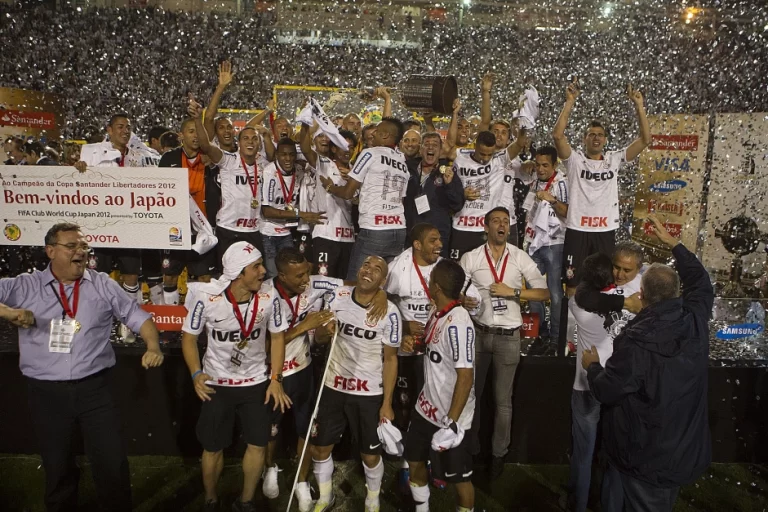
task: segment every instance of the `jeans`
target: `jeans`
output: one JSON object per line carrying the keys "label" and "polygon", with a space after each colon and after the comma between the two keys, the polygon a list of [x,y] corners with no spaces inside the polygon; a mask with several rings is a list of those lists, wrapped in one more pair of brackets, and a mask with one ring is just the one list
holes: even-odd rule
{"label": "jeans", "polygon": [[543,302],[530,302],[531,312],[539,314],[540,324],[540,334],[548,332],[549,336],[551,340],[557,340],[559,335],[561,310],[564,293],[561,279],[562,273],[563,243],[558,245],[545,246],[538,249],[531,257],[536,264],[540,272],[546,275],[547,285],[550,295],[550,300],[551,308],[548,329],[544,330],[544,323],[545,309]]}
{"label": "jeans", "polygon": [[[513,335],[499,335],[484,333],[477,329],[476,334],[475,365],[475,389],[476,403],[480,403],[489,369],[493,364],[493,386],[495,406],[495,414],[492,441],[492,453],[494,457],[504,457],[507,453],[511,438],[511,428],[513,412],[512,407],[512,397],[515,373],[520,359],[520,334],[518,329]],[[473,454],[479,453],[479,440],[478,435],[480,423],[480,414],[476,413],[473,418],[472,431],[473,440],[472,445]]]}
{"label": "jeans", "polygon": [[672,512],[680,487],[666,488],[658,487],[620,472],[611,464],[609,464],[603,480],[603,489],[601,499],[601,507],[603,512]]}
{"label": "jeans", "polygon": [[85,451],[91,465],[100,509],[112,511],[131,511],[131,492],[129,468],[121,436],[121,422],[108,383],[109,370],[105,370],[76,381],[46,381],[27,378],[29,408],[36,433],[45,472],[45,503],[47,511],[72,511],[77,509],[77,496],[80,471],[76,464],[73,442],[78,430],[82,435]]}
{"label": "jeans", "polygon": [[350,260],[347,276],[347,280],[353,281],[357,281],[357,273],[365,260],[369,256],[379,256],[390,262],[396,256],[403,252],[406,239],[406,229],[382,230],[377,230],[361,229],[355,241]]}
{"label": "jeans", "polygon": [[262,239],[264,250],[263,258],[267,272],[266,278],[272,278],[277,276],[277,268],[275,260],[280,249],[285,248],[293,248],[294,244],[292,236],[290,235],[278,236],[271,236],[263,235]]}
{"label": "jeans", "polygon": [[592,462],[600,414],[600,404],[590,391],[582,391],[573,389],[571,400],[572,422],[572,452],[570,461],[569,500],[571,506],[570,510],[577,512],[586,512],[590,486]]}

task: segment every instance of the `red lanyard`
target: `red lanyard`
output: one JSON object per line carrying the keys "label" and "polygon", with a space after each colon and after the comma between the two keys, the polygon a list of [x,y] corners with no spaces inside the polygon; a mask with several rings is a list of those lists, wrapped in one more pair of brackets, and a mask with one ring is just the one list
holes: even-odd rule
{"label": "red lanyard", "polygon": [[555,171],[549,180],[548,180],[544,189],[544,191],[548,191],[556,176],[557,172]]}
{"label": "red lanyard", "polygon": [[246,177],[252,192],[252,197],[257,200],[258,182],[258,168],[256,160],[254,160],[254,179],[251,184],[249,177],[250,178],[248,170],[245,162],[242,156],[240,157],[242,166],[246,175]]}
{"label": "red lanyard", "polygon": [[74,319],[77,313],[79,298],[79,290],[81,279],[77,280],[74,285],[72,308],[70,308],[68,298],[67,298],[64,285],[52,272],[54,278],[56,278],[59,284],[59,290],[62,306],[66,315],[71,318]]}
{"label": "red lanyard", "polygon": [[276,169],[286,206],[291,205],[293,198],[293,194],[295,186],[295,174],[291,175],[291,184],[290,191],[286,185],[282,173],[280,169],[276,163]]}
{"label": "red lanyard", "polygon": [[259,293],[252,294],[255,296],[249,325],[247,330],[246,330],[244,321],[238,305],[229,287],[226,291],[226,295],[233,308],[234,313],[239,324],[242,337],[242,341],[247,341],[254,328],[259,301]]}
{"label": "red lanyard", "polygon": [[125,156],[127,155],[121,153],[121,156],[117,163],[119,167],[124,167],[125,160]]}
{"label": "red lanyard", "polygon": [[428,286],[422,274],[419,266],[416,261],[415,255],[412,254],[413,264],[422,286],[425,292],[428,299],[431,300],[431,297]]}
{"label": "red lanyard", "polygon": [[293,328],[294,325],[299,315],[299,308],[300,294],[297,294],[295,304],[291,304],[291,299],[289,298],[287,293],[283,287],[275,279],[275,286],[278,292],[281,297],[288,305],[291,312],[292,316],[291,320],[289,324],[289,329]]}
{"label": "red lanyard", "polygon": [[436,343],[438,341],[433,341],[433,337],[434,337],[437,326],[438,320],[443,317],[451,310],[460,304],[460,300],[454,300],[447,305],[441,310],[433,314],[429,319],[426,326],[425,331],[426,335],[425,340],[425,344]]}
{"label": "red lanyard", "polygon": [[503,280],[509,256],[508,252],[506,256],[503,263],[500,277],[496,271],[496,266],[492,262],[490,255],[486,246],[484,249],[486,258],[495,282],[496,283],[501,283]]}

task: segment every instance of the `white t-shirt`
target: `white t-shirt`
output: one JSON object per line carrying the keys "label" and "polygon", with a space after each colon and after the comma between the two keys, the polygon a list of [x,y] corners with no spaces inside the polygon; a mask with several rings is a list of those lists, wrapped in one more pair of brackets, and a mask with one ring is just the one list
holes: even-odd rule
{"label": "white t-shirt", "polygon": [[[442,426],[441,421],[449,412],[457,377],[456,369],[473,368],[475,348],[475,330],[469,314],[463,307],[457,306],[440,319],[432,320],[428,325],[426,349],[424,360],[425,380],[417,401],[416,409],[423,418],[437,426]],[[475,406],[474,384],[457,424],[466,430],[471,428]],[[433,326],[435,330],[433,337],[429,337]]]}
{"label": "white t-shirt", "polygon": [[[581,366],[581,359],[585,347],[597,347],[601,365],[605,366],[607,360],[611,357],[613,350],[613,341],[635,315],[626,310],[619,312],[611,312],[610,325],[606,328],[606,318],[598,314],[587,312],[577,305],[575,300],[569,300],[569,307],[576,320],[578,340],[577,347],[577,363],[573,389],[581,391],[588,391],[589,387],[587,375],[587,371]],[[602,293],[629,296],[640,291],[641,274],[638,274],[633,280],[621,287],[616,287]]]}
{"label": "white t-shirt", "polygon": [[569,158],[562,161],[565,167],[570,198],[566,224],[568,229],[590,232],[604,232],[617,229],[620,225],[618,186],[618,175],[621,165],[626,162],[626,148],[620,151],[607,152],[602,160],[587,159],[583,153],[573,149]]}
{"label": "white t-shirt", "polygon": [[349,177],[362,184],[360,190],[359,213],[359,225],[361,229],[381,230],[406,229],[403,200],[405,196],[410,174],[407,168],[404,155],[397,149],[386,147],[375,147],[363,150],[358,157]]}
{"label": "white t-shirt", "polygon": [[[295,211],[299,211],[299,198],[304,172],[297,164],[292,175],[287,175],[278,170],[277,162],[272,162],[265,167],[263,174],[264,179],[262,191],[262,206],[267,206],[284,211],[289,203]],[[290,235],[292,227],[298,227],[298,220],[285,220],[269,219],[264,216],[260,233],[266,236],[285,236]]]}
{"label": "white t-shirt", "polygon": [[[258,232],[261,224],[261,211],[263,178],[264,169],[270,164],[258,154],[254,165],[245,164],[239,153],[230,153],[222,150],[222,158],[217,164],[220,170],[219,177],[221,185],[221,205],[217,214],[217,226],[228,230],[242,232]],[[258,176],[255,194],[253,190],[254,176]],[[258,201],[257,205],[252,204],[254,199]]]}
{"label": "white t-shirt", "polygon": [[325,212],[327,219],[324,224],[318,224],[313,227],[312,237],[342,242],[354,242],[354,230],[351,212],[351,202],[326,193],[318,176],[322,176],[330,179],[336,186],[343,186],[345,181],[336,164],[331,160],[322,156],[318,155],[316,164],[317,168],[312,172],[308,172],[305,176],[306,193],[302,198],[306,198],[306,206],[302,207],[312,212]]}
{"label": "white t-shirt", "polygon": [[[507,151],[497,152],[487,164],[481,164],[475,161],[472,157],[474,150],[466,149],[459,149],[453,164],[453,171],[460,179],[464,188],[476,188],[480,190],[480,197],[474,201],[465,201],[463,208],[453,216],[453,229],[462,231],[479,232],[484,231],[484,218],[487,212],[497,206],[505,206],[509,208],[509,203],[504,200],[505,195],[511,196],[511,185],[509,194],[505,194],[505,172],[510,163]],[[514,208],[509,213],[514,218]]]}
{"label": "white t-shirt", "polygon": [[[343,286],[343,280],[334,278],[312,275],[306,291],[286,301],[274,284],[274,278],[265,281],[262,290],[272,290],[279,297],[287,329],[294,327],[305,319],[308,313],[320,311],[324,304],[324,298],[340,286]],[[283,369],[283,376],[288,376],[306,368],[311,363],[310,350],[310,344],[314,337],[314,331],[310,331],[287,342],[285,349],[285,359]]]}
{"label": "white t-shirt", "polygon": [[[557,215],[552,205],[547,201],[537,199],[527,216],[526,233],[526,238],[537,236],[545,236],[548,238],[543,244],[537,244],[538,247],[556,245],[564,243],[565,228],[566,228],[565,219]],[[548,188],[548,181],[535,180],[531,185],[530,192],[534,194],[539,191],[548,191],[561,203],[568,204],[568,195],[567,182],[564,176],[560,172],[555,171],[554,178]],[[546,219],[551,222],[543,222],[550,227],[545,234],[535,229],[537,222],[540,226],[543,219],[539,219],[538,215],[546,215]],[[552,224],[557,224],[558,229],[553,228]],[[530,255],[534,252],[529,251]]]}
{"label": "white t-shirt", "polygon": [[208,340],[207,349],[203,357],[202,371],[213,378],[207,384],[222,386],[247,386],[256,385],[267,380],[268,363],[265,347],[266,332],[276,333],[285,331],[289,325],[285,322],[278,295],[271,289],[265,289],[263,285],[259,292],[253,296],[249,303],[238,305],[246,329],[250,324],[254,308],[257,316],[246,347],[241,350],[237,346],[242,339],[240,327],[232,306],[225,294],[212,295],[204,291],[205,283],[189,283],[185,306],[188,312],[182,328],[183,332],[198,335],[206,328]]}
{"label": "white t-shirt", "polygon": [[336,315],[339,333],[333,350],[324,384],[330,388],[345,393],[359,395],[374,396],[383,394],[383,346],[399,347],[401,340],[401,316],[396,307],[389,301],[387,315],[376,324],[371,324],[367,317],[369,311],[354,301],[352,287],[339,287],[331,296],[330,308]]}
{"label": "white t-shirt", "polygon": [[86,144],[82,146],[80,160],[85,162],[88,166],[111,167],[157,167],[161,156],[154,150],[148,147],[139,141],[139,146],[132,138],[130,143],[127,146],[127,151],[124,157],[119,150],[115,148],[110,141],[106,141],[98,143]]}

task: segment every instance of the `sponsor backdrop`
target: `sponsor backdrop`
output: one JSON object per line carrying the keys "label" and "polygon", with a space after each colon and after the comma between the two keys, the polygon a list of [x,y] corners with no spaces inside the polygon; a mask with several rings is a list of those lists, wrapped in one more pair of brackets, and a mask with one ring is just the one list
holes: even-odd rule
{"label": "sponsor backdrop", "polygon": [[649,212],[656,212],[659,217],[673,236],[680,238],[687,247],[695,249],[701,221],[701,207],[709,129],[709,115],[686,115],[678,114],[649,116],[652,138],[651,146],[640,154],[639,168],[633,220],[633,239],[642,245],[662,254],[655,238],[648,235],[648,226],[645,220]]}
{"label": "sponsor backdrop", "polygon": [[[706,238],[703,245],[702,260],[706,267],[713,270],[727,271],[733,258],[725,249],[720,239],[715,237],[715,229],[722,229],[725,223],[734,217],[743,216],[753,220],[762,233],[768,233],[768,112],[747,114],[718,114],[715,118],[715,135],[706,224]],[[766,254],[761,250],[742,258],[745,274],[761,273]]]}
{"label": "sponsor backdrop", "polygon": [[160,249],[190,249],[189,195],[187,173],[169,168],[94,167],[82,174],[73,167],[31,166],[0,166],[2,193],[0,200],[0,217],[4,234],[0,239],[0,244],[22,246],[43,245],[45,232],[54,224],[60,222],[74,222],[80,225],[89,244],[94,247],[114,247]]}
{"label": "sponsor backdrop", "polygon": [[[18,89],[0,87],[0,135],[4,140],[9,136],[33,137],[45,140],[59,139],[60,134],[59,130],[63,123],[63,116],[58,95]],[[0,148],[0,154],[3,162],[9,158]]]}

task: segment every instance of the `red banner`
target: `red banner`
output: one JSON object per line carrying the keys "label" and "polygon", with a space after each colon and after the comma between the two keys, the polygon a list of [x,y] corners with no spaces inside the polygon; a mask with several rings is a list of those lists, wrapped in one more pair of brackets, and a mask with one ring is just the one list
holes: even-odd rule
{"label": "red banner", "polygon": [[56,114],[48,112],[11,110],[0,110],[0,127],[5,126],[32,127],[31,128],[51,130],[55,128],[56,124]]}
{"label": "red banner", "polygon": [[186,308],[181,305],[160,305],[146,304],[141,308],[151,314],[153,320],[160,331],[181,331],[187,312]]}

